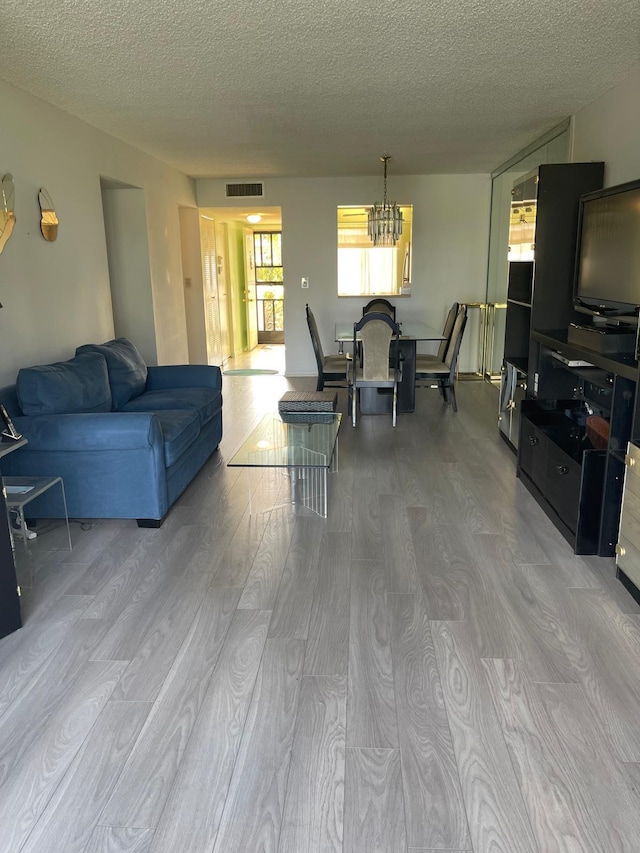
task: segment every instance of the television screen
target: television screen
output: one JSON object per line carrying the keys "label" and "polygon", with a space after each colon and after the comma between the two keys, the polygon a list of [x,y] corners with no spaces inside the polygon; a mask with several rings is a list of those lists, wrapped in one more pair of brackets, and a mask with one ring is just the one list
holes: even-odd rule
{"label": "television screen", "polygon": [[580,200],[576,272],[574,295],[576,308],[586,310],[590,313],[611,316],[628,314],[633,317],[637,316],[640,303],[640,180],[585,195]]}

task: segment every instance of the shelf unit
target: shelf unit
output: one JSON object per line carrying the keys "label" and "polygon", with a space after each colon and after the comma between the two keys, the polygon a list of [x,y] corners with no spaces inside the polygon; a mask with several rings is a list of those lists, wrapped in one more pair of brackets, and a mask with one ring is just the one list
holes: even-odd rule
{"label": "shelf unit", "polygon": [[501,375],[499,426],[501,434],[515,450],[518,446],[520,405],[526,394],[531,316],[531,307],[533,280],[533,261],[513,261],[509,264],[503,364]]}
{"label": "shelf unit", "polygon": [[[592,163],[543,164],[519,179],[512,189],[512,212],[519,209],[531,222],[526,223],[530,230],[535,216],[532,242],[535,260],[516,260],[509,263],[509,271],[504,356],[500,400],[499,423],[500,434],[513,449],[517,451],[519,413],[523,399],[538,396],[539,390],[536,375],[539,353],[537,342],[532,341],[532,330],[551,328],[566,328],[577,316],[573,309],[573,276],[577,231],[578,203],[581,195],[603,187],[604,163]],[[512,215],[512,223],[518,218]]]}

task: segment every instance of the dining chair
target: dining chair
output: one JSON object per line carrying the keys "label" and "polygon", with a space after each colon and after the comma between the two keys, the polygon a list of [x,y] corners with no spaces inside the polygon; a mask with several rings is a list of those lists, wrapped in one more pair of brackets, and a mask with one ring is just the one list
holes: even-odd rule
{"label": "dining chair", "polygon": [[396,309],[394,305],[384,298],[375,298],[368,303],[363,308],[363,316],[368,313],[373,312],[378,312],[388,314],[395,322],[396,314]]}
{"label": "dining chair", "polygon": [[324,356],[315,318],[307,303],[306,308],[306,316],[317,366],[318,373],[316,391],[323,391],[325,383],[340,384],[343,388],[347,382],[347,357],[344,353]]}
{"label": "dining chair", "polygon": [[362,319],[354,324],[353,357],[349,362],[348,375],[348,397],[349,411],[352,417],[352,426],[356,426],[358,400],[360,391],[367,388],[384,389],[392,389],[392,426],[396,426],[398,383],[401,377],[400,349],[399,344],[400,328],[388,314],[380,312],[369,312],[364,315]]}
{"label": "dining chair", "polygon": [[459,306],[459,302],[454,302],[449,311],[446,318],[442,333],[443,337],[440,343],[436,354],[416,354],[416,372],[425,372],[436,363],[440,363],[444,361],[451,338],[452,333]]}
{"label": "dining chair", "polygon": [[453,325],[450,341],[443,360],[418,364],[418,358],[416,365],[416,388],[427,384],[430,388],[432,383],[436,382],[446,402],[451,405],[453,411],[457,412],[457,405],[455,391],[455,382],[459,352],[467,320],[467,305],[461,304],[458,308]]}

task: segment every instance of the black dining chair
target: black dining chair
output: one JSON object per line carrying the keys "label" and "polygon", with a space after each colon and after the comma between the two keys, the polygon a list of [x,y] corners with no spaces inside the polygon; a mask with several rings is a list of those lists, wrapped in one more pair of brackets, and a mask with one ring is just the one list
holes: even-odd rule
{"label": "black dining chair", "polygon": [[394,305],[384,298],[374,298],[363,307],[363,316],[368,313],[373,312],[378,312],[388,314],[395,322],[396,316],[396,309]]}
{"label": "black dining chair", "polygon": [[459,302],[454,302],[451,307],[447,315],[443,329],[443,337],[438,348],[437,354],[417,354],[416,359],[416,372],[427,372],[434,364],[443,362],[450,342],[453,329],[459,306]]}
{"label": "black dining chair", "polygon": [[424,370],[424,364],[420,365],[416,364],[416,387],[426,386],[432,388],[433,382],[437,384],[446,402],[451,406],[453,411],[457,412],[457,405],[455,391],[455,384],[459,352],[467,320],[467,306],[463,304],[458,307],[449,344],[443,361],[430,363]]}
{"label": "black dining chair", "polygon": [[356,417],[359,393],[363,389],[369,388],[382,389],[392,389],[392,426],[396,426],[398,384],[401,379],[401,367],[399,342],[400,328],[388,314],[381,312],[368,312],[361,320],[354,324],[353,351],[353,359],[349,361],[348,378],[348,395],[349,411],[352,417],[352,425],[356,427]]}
{"label": "black dining chair", "polygon": [[347,384],[347,354],[324,355],[315,318],[307,303],[306,308],[306,316],[317,366],[318,373],[316,391],[323,391],[325,383],[338,384],[343,387]]}

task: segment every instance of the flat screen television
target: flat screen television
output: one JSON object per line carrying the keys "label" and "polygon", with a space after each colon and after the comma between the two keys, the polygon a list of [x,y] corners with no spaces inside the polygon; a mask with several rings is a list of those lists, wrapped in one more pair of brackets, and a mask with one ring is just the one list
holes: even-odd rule
{"label": "flat screen television", "polygon": [[620,322],[637,323],[640,310],[640,180],[592,192],[582,196],[579,203],[578,234],[574,286],[574,305],[577,310],[604,321],[608,318]]}

